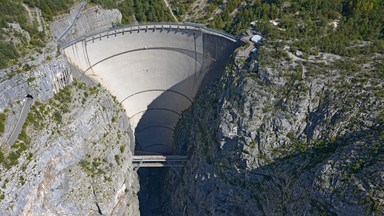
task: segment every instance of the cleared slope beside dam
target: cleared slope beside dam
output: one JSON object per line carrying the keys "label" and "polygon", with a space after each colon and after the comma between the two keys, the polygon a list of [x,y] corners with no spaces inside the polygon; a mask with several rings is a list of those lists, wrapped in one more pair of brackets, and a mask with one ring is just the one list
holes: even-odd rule
{"label": "cleared slope beside dam", "polygon": [[199,89],[205,84],[221,75],[231,54],[240,43],[234,36],[212,30],[200,25],[190,24],[163,24],[158,24],[133,25],[85,36],[62,46],[62,49],[70,64],[76,67],[81,73],[104,86],[108,90],[122,103],[130,120],[131,125],[134,130],[137,142],[137,150],[149,152],[156,152],[164,154],[171,154],[173,147],[173,129],[177,122],[181,112],[190,106]]}

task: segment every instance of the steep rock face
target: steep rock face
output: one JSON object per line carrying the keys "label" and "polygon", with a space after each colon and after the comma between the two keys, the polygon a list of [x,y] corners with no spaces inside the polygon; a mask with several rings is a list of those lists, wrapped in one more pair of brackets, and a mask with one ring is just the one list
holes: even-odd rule
{"label": "steep rock face", "polygon": [[[98,5],[94,6],[87,5],[84,9],[80,14],[77,20],[73,26],[62,39],[61,42],[67,42],[81,36],[110,28],[117,24],[121,23],[122,16],[119,10],[115,9],[108,10],[103,8]],[[71,24],[76,15],[80,9],[83,3],[74,6],[70,13],[71,14],[67,14],[59,16],[56,19],[50,26],[51,31],[54,38],[58,38],[63,31]]]}
{"label": "steep rock face", "polygon": [[[0,140],[2,144],[1,151],[5,158],[1,159],[0,172],[0,203],[1,215],[18,215],[22,214],[53,215],[71,214],[73,215],[98,214],[99,210],[106,214],[129,215],[138,215],[138,200],[136,196],[138,189],[137,174],[132,171],[131,162],[132,137],[126,115],[109,94],[98,87],[92,88],[76,82],[75,86],[67,87],[73,80],[72,75],[66,61],[62,56],[54,57],[56,53],[54,42],[49,42],[42,54],[36,53],[25,59],[23,67],[16,65],[1,71],[1,80],[0,85],[1,97],[0,108],[6,115],[4,131],[1,135]],[[28,93],[34,96],[34,105],[18,141],[12,146],[5,145],[16,124],[23,105],[23,100]],[[28,72],[23,70],[29,68]]]}
{"label": "steep rock face", "polygon": [[[318,62],[301,60],[276,60],[259,54],[262,64],[255,59],[245,61],[241,59],[228,67],[226,75],[217,82],[213,84],[198,97],[190,109],[184,113],[175,132],[175,143],[178,147],[177,154],[186,154],[190,156],[190,160],[182,171],[182,179],[169,171],[165,190],[167,194],[164,203],[170,215],[321,215],[335,213],[339,215],[382,215],[384,210],[384,174],[382,170],[384,163],[383,96],[382,79],[375,67],[359,67],[354,73],[346,74],[344,69]],[[363,79],[368,75],[373,79]]]}
{"label": "steep rock face", "polygon": [[51,98],[61,89],[71,83],[73,79],[68,67],[66,61],[63,57],[59,57],[52,60],[42,62],[39,66],[37,61],[32,63],[28,61],[28,63],[35,67],[29,71],[20,73],[13,72],[19,69],[17,66],[0,71],[0,75],[1,79],[0,84],[0,112],[5,112],[6,110],[7,117],[5,124],[4,132],[0,138],[0,143],[6,143],[8,138],[17,122],[19,116],[23,105],[23,100],[28,93],[33,96],[36,101],[45,102]]}
{"label": "steep rock face", "polygon": [[[133,145],[133,136],[126,115],[121,107],[110,94],[98,86],[87,86],[77,81],[72,85],[73,80],[72,73],[64,57],[57,52],[57,44],[49,39],[45,47],[32,50],[26,50],[27,55],[19,59],[19,63],[0,71],[0,113],[5,113],[4,132],[0,134],[0,215],[97,215],[101,213],[105,215],[139,215],[137,193],[139,186],[136,172],[133,171],[131,160]],[[16,124],[23,105],[23,99],[30,93],[34,98],[34,104],[29,115],[19,138],[13,146],[5,145]],[[110,26],[109,20],[102,16],[96,24],[92,25],[93,19],[87,19],[87,24],[94,27],[98,30]],[[67,26],[63,24],[60,29],[53,33],[61,33]],[[93,30],[78,26],[87,33]],[[78,36],[84,32],[71,34]],[[110,14],[102,12],[101,16]],[[94,9],[92,14],[98,10]]]}
{"label": "steep rock face", "polygon": [[[0,71],[0,111],[3,111],[10,106],[23,99],[28,94],[35,96],[40,101],[46,101],[49,99],[62,88],[71,83],[73,79],[66,62],[65,58],[62,56],[55,57],[56,45],[52,42],[50,42],[42,54],[35,53],[29,57],[35,60],[26,59],[20,59],[23,63],[23,67],[17,65],[1,70]],[[29,69],[25,70],[26,66]],[[51,61],[46,59],[52,59]]]}
{"label": "steep rock face", "polygon": [[[117,103],[107,92],[99,87],[88,87],[83,83],[75,82],[73,86],[67,87],[59,93],[46,104],[36,103],[30,112],[25,128],[25,132],[12,147],[3,146],[3,150],[8,156],[1,166],[1,215],[33,214],[38,215],[61,215],[65,214],[78,215],[90,215],[102,213],[106,215],[114,214],[125,215],[138,215],[138,201],[136,197],[138,186],[136,173],[132,171],[131,155],[132,135],[124,110]],[[8,155],[16,154],[20,157],[14,160]]]}

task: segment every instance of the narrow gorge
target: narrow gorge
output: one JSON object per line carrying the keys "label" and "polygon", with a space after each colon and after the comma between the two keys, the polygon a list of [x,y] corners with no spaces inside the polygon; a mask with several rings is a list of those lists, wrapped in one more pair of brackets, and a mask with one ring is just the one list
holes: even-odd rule
{"label": "narrow gorge", "polygon": [[[27,0],[15,1],[3,0],[0,4],[0,215],[175,215],[317,215],[384,215],[384,77],[383,2],[377,1],[251,1],[103,0]],[[143,156],[162,157],[150,168],[140,161]],[[28,112],[25,122],[19,132],[24,116],[23,112]],[[169,159],[176,156],[177,165]]]}

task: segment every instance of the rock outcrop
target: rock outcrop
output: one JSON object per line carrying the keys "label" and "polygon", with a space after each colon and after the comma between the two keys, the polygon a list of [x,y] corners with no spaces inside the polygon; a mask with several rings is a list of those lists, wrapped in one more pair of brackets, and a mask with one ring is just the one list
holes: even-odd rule
{"label": "rock outcrop", "polygon": [[77,82],[62,90],[45,104],[37,102],[32,108],[25,127],[26,136],[21,138],[11,147],[3,146],[3,151],[8,152],[8,155],[16,154],[20,157],[14,161],[10,156],[4,161],[1,170],[2,199],[0,202],[2,215],[18,215],[23,214],[46,215],[84,215],[101,214],[138,215],[138,202],[136,196],[138,185],[135,181],[137,173],[132,171],[131,153],[131,145],[133,145],[132,135],[125,112],[108,93],[99,87],[88,87],[84,83]]}
{"label": "rock outcrop", "polygon": [[20,67],[16,66],[12,68],[7,68],[1,71],[0,72],[1,81],[0,82],[0,112],[7,111],[8,118],[7,118],[4,132],[0,138],[0,143],[5,143],[10,135],[16,123],[22,107],[23,105],[22,100],[29,94],[33,96],[35,100],[44,103],[54,96],[58,91],[71,83],[73,79],[66,61],[63,57],[59,57],[52,60],[39,63],[38,60],[25,63],[34,68],[29,71],[15,72]]}
{"label": "rock outcrop", "polygon": [[[383,111],[384,105],[382,85],[383,81],[374,67],[361,67],[353,73],[346,74],[342,67],[326,66],[322,63],[303,60],[277,60],[270,57],[264,47],[258,57],[249,61],[237,60],[227,67],[227,75],[214,83],[197,97],[190,109],[184,112],[175,132],[175,143],[178,147],[178,154],[186,154],[190,156],[190,160],[182,171],[182,180],[172,172],[168,173],[164,204],[169,215],[327,215],[331,214],[344,215],[384,215],[384,174],[382,170],[384,163],[384,144]],[[341,60],[336,64],[342,64]]]}
{"label": "rock outcrop", "polygon": [[[4,130],[0,135],[0,215],[140,215],[137,194],[139,188],[138,177],[132,166],[132,153],[134,146],[133,135],[125,112],[116,99],[100,86],[86,85],[79,80],[73,81],[72,71],[64,57],[58,52],[56,43],[49,37],[46,46],[32,50],[24,50],[28,55],[19,59],[19,63],[0,71],[0,113],[5,113]],[[95,5],[85,10],[84,16],[89,16],[86,21],[88,28],[81,21],[70,33],[68,37],[75,37],[96,30],[108,28],[113,24],[108,21],[118,22],[121,18],[121,14],[115,10],[111,14]],[[12,147],[5,144],[15,126],[23,104],[23,99],[30,93],[34,98],[34,102],[23,129],[18,139]],[[53,36],[65,29],[67,24],[62,20],[70,20],[67,14],[63,16],[51,26]]]}
{"label": "rock outcrop", "polygon": [[[183,113],[174,134],[176,153],[191,156],[184,168],[169,172],[161,182],[165,182],[162,204],[158,204],[156,194],[143,194],[144,200],[155,200],[157,204],[141,212],[157,214],[164,210],[166,215],[384,215],[384,101],[382,59],[381,52],[357,58],[350,58],[324,53],[314,56],[300,51],[290,52],[290,44],[285,41],[273,41],[284,45],[271,48],[264,46],[258,47],[258,54],[249,59],[237,59],[229,64],[223,77],[213,83],[197,96],[192,106]],[[134,138],[125,112],[117,100],[100,86],[86,85],[80,81],[73,81],[71,70],[53,42],[72,21],[81,5],[77,4],[69,14],[63,14],[50,24],[51,36],[38,47],[23,48],[24,55],[10,67],[0,71],[0,103],[1,121],[5,126],[0,138],[0,215],[140,215],[137,194],[139,188],[138,177],[132,166]],[[87,5],[74,26],[60,43],[64,43],[82,35],[106,29],[120,23],[122,15],[117,9],[105,10],[98,6]],[[23,98],[28,94],[33,94],[35,101],[18,141],[12,147],[5,144],[21,110]],[[6,30],[11,39],[19,32],[29,44],[31,37],[17,23],[10,25],[13,30]],[[157,186],[147,179],[143,179],[146,189]],[[47,30],[44,22],[38,21],[38,31]],[[13,40],[17,44],[22,44],[22,40]],[[35,14],[41,14],[37,8]]]}
{"label": "rock outcrop", "polygon": [[[67,42],[76,38],[84,35],[89,34],[110,28],[116,26],[121,23],[122,15],[120,11],[116,9],[110,9],[112,10],[104,9],[100,5],[92,6],[88,4],[83,10],[80,14],[78,18],[73,26],[66,34],[61,40],[62,43]],[[80,4],[74,6],[70,13],[71,14],[66,14],[56,17],[56,19],[50,26],[51,31],[54,38],[58,38],[63,31],[70,25],[81,7],[82,3],[78,3]]]}

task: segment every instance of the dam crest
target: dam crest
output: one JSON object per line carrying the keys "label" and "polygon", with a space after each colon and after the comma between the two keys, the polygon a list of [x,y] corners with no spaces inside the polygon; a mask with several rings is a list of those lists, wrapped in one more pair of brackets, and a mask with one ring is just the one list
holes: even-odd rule
{"label": "dam crest", "polygon": [[62,45],[61,49],[71,65],[78,70],[81,74],[102,85],[115,96],[125,109],[136,138],[136,151],[151,152],[162,154],[173,154],[173,130],[182,112],[190,106],[194,98],[200,89],[209,82],[221,76],[231,55],[241,42],[235,37],[225,33],[210,29],[198,24],[159,23],[125,26],[81,37],[73,41]]}

